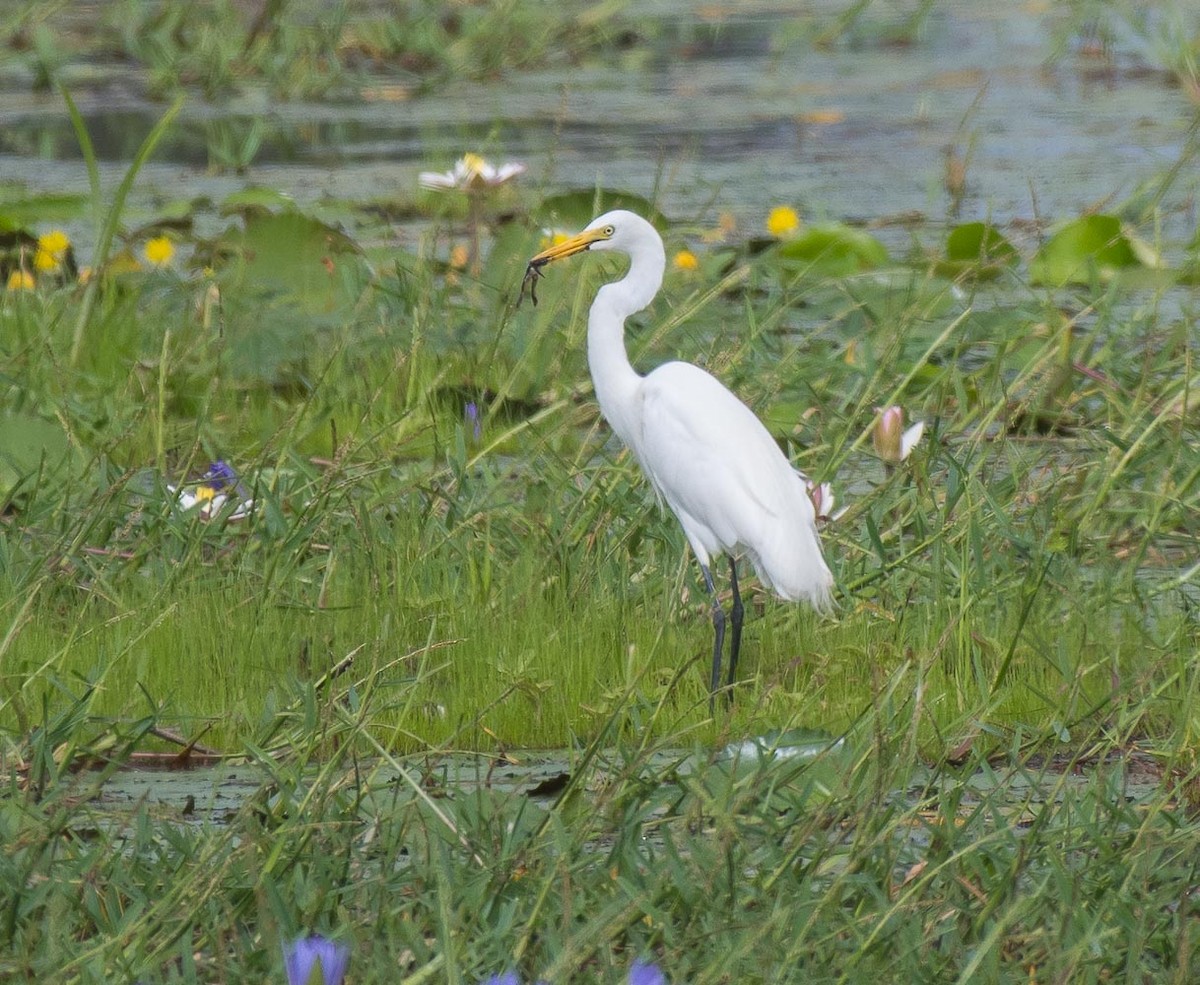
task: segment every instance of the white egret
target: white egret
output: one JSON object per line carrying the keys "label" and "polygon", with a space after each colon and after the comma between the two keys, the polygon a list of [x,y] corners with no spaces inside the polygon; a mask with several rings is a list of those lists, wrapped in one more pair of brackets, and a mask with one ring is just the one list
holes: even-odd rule
{"label": "white egret", "polygon": [[590,310],[587,337],[589,367],[601,413],[632,453],[659,496],[675,514],[700,565],[711,600],[715,634],[709,703],[719,688],[726,620],[709,567],[712,556],[728,554],[733,597],[728,684],[734,684],[743,620],[736,563],[739,553],[748,557],[764,585],[786,600],[806,600],[821,613],[830,610],[833,580],[822,553],[814,512],[803,477],[794,469],[764,425],[746,405],[704,369],[682,361],[667,362],[643,377],[631,367],[624,341],[624,320],[649,305],[661,286],[665,265],[664,243],[652,225],[634,213],[619,209],[597,217],[584,231],[535,255],[525,276],[535,282],[543,265],[588,249],[624,252],[630,261],[626,276],[599,289]]}

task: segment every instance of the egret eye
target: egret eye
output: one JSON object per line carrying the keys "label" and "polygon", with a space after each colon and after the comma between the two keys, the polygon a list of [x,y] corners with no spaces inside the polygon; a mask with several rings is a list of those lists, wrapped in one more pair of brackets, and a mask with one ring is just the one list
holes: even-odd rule
{"label": "egret eye", "polygon": [[610,225],[605,227],[603,231],[605,236],[610,237],[614,235],[615,231],[613,226]]}

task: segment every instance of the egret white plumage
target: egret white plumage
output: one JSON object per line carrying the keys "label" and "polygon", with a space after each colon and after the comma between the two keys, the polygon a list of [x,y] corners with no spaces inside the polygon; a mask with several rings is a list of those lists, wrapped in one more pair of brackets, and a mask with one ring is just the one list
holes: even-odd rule
{"label": "egret white plumage", "polygon": [[831,608],[832,577],[823,557],[813,508],[803,476],[794,469],[764,425],[744,403],[704,369],[682,361],[667,362],[643,377],[631,367],[624,341],[624,320],[649,305],[661,286],[666,258],[661,237],[648,221],[631,212],[619,209],[599,216],[580,233],[541,252],[531,259],[527,276],[536,279],[543,265],[588,249],[624,252],[631,261],[625,277],[599,288],[589,313],[587,342],[589,367],[601,413],[632,453],[656,491],[676,516],[700,565],[711,600],[715,634],[709,703],[719,688],[726,620],[710,570],[711,558],[724,552],[729,558],[732,593],[729,686],[734,683],[744,615],[737,579],[737,556],[744,553],[764,584],[784,600],[805,600],[821,613]]}

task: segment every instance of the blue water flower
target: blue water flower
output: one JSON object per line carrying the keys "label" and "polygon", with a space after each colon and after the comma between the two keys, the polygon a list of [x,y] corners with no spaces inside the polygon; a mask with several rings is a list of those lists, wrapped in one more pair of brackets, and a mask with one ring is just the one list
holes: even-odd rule
{"label": "blue water flower", "polygon": [[[318,934],[295,940],[283,949],[288,985],[340,985],[349,965],[350,951],[347,946],[324,938]],[[319,974],[313,975],[319,967]]]}
{"label": "blue water flower", "polygon": [[237,476],[232,467],[221,459],[211,464],[202,478],[202,484],[206,486],[215,492],[219,491],[229,486],[237,486]]}
{"label": "blue water flower", "polygon": [[636,960],[631,967],[629,974],[629,985],[666,985],[666,978],[662,971],[652,963]]}

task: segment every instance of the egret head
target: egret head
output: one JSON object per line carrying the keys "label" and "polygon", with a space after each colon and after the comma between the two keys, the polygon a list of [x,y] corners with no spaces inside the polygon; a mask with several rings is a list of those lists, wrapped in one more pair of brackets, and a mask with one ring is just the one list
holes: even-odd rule
{"label": "egret head", "polygon": [[530,266],[539,267],[551,262],[589,249],[602,250],[615,250],[631,253],[648,238],[659,239],[651,224],[639,216],[626,210],[614,210],[597,217],[582,232],[548,248],[531,259]]}
{"label": "egret head", "polygon": [[628,302],[621,305],[628,313],[640,310],[652,300],[661,283],[665,260],[662,240],[652,224],[628,210],[613,210],[596,218],[581,232],[547,248],[533,257],[528,264],[522,286],[522,297],[526,286],[530,291],[531,298],[536,305],[536,285],[545,264],[591,249],[620,251],[628,255],[631,260],[629,273],[621,283],[626,285]]}

